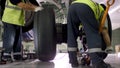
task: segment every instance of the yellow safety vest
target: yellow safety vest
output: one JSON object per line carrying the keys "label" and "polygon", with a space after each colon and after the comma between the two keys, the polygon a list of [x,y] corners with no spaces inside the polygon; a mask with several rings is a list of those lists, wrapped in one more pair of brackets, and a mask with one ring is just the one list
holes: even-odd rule
{"label": "yellow safety vest", "polygon": [[11,0],[6,0],[6,3],[4,13],[2,19],[2,21],[7,23],[21,26],[24,26],[25,20],[25,15],[23,10],[17,6],[12,4],[10,1]]}
{"label": "yellow safety vest", "polygon": [[99,19],[101,18],[101,14],[103,14],[104,10],[104,9],[101,5],[96,3],[91,0],[75,0],[77,1],[73,1],[72,4],[75,3],[83,3],[87,5],[92,9],[97,20],[100,21]]}

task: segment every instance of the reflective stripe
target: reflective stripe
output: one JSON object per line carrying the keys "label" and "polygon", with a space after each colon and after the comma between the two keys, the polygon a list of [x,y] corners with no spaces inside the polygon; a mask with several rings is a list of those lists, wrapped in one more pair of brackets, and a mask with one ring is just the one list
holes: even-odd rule
{"label": "reflective stripe", "polygon": [[19,52],[15,52],[17,53],[13,53],[13,55],[21,55],[23,53]]}
{"label": "reflective stripe", "polygon": [[68,51],[77,51],[77,48],[75,47],[68,47]]}
{"label": "reflective stripe", "polygon": [[4,53],[3,55],[6,56],[11,56],[11,54],[16,55],[21,55],[23,53],[19,52],[15,52],[17,53],[10,53],[12,54],[8,53]]}
{"label": "reflective stripe", "polygon": [[10,56],[11,60],[14,61],[15,61],[14,56],[12,51],[10,55],[10,53],[5,53],[2,55],[6,56]]}
{"label": "reflective stripe", "polygon": [[92,49],[88,49],[89,54],[90,53],[97,52],[106,52],[104,51],[100,48],[90,48]]}
{"label": "reflective stripe", "polygon": [[5,53],[2,55],[6,56],[10,56],[10,54],[9,53]]}
{"label": "reflective stripe", "polygon": [[22,9],[17,7],[5,5],[5,7],[17,10],[21,10]]}

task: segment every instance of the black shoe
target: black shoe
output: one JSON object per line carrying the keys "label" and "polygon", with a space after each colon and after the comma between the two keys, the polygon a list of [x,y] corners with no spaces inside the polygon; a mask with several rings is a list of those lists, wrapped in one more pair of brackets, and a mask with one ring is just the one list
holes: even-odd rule
{"label": "black shoe", "polygon": [[111,65],[104,62],[100,62],[94,65],[93,64],[93,68],[113,68]]}
{"label": "black shoe", "polygon": [[73,63],[70,65],[74,68],[79,66],[79,64],[77,63]]}
{"label": "black shoe", "polygon": [[10,57],[12,56],[3,56],[2,60],[5,61],[7,62],[5,63],[10,63],[14,61],[15,60]]}
{"label": "black shoe", "polygon": [[8,63],[4,60],[2,59],[1,59],[0,64],[0,65]]}
{"label": "black shoe", "polygon": [[27,59],[27,57],[23,57],[22,55],[14,55],[15,62],[16,61],[23,61]]}
{"label": "black shoe", "polygon": [[70,61],[68,62],[70,62],[72,67],[78,67],[79,66],[77,58],[77,52],[75,51],[71,52],[69,52],[69,57]]}
{"label": "black shoe", "polygon": [[17,59],[19,58],[15,59],[15,61],[23,61],[27,60],[27,57],[20,57],[22,58]]}

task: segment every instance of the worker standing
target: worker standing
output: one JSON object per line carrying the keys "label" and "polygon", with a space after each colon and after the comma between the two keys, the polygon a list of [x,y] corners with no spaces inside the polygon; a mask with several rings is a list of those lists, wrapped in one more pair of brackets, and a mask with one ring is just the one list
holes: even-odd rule
{"label": "worker standing", "polygon": [[3,48],[5,48],[5,50],[3,54],[3,58],[7,60],[10,59],[12,60],[10,61],[21,60],[22,58],[22,50],[21,52],[22,48],[21,50],[22,41],[21,36],[22,38],[21,34],[22,36],[22,26],[24,26],[25,22],[25,13],[24,15],[25,11],[31,10],[29,11],[34,11],[36,12],[42,10],[43,8],[39,6],[34,5],[30,3],[27,3],[26,0],[6,0],[4,12],[2,18],[3,25],[4,29],[3,34]]}
{"label": "worker standing", "polygon": [[105,53],[106,45],[103,39],[102,40],[102,36],[99,32],[99,28],[100,20],[99,20],[101,16],[104,11],[104,8],[99,4],[91,0],[77,0],[73,1],[69,8],[68,13],[67,22],[68,36],[67,34],[68,38],[67,40],[68,46],[68,48],[69,60],[70,58],[69,62],[71,63],[72,67],[78,67],[79,65],[78,61],[77,60],[77,49],[78,45],[76,40],[79,34],[79,27],[82,22],[82,26],[83,25],[86,36],[87,43],[88,47],[88,51],[91,59],[93,68],[111,68],[111,66],[110,65],[105,63],[104,60],[107,56],[107,55],[106,51]]}

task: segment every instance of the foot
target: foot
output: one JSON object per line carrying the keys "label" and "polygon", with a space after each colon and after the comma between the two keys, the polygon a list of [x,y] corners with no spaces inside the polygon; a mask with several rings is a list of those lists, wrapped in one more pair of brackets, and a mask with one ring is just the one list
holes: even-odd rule
{"label": "foot", "polygon": [[72,68],[75,68],[79,66],[79,64],[77,63],[71,63]]}
{"label": "foot", "polygon": [[104,62],[100,62],[94,65],[93,64],[93,68],[113,68],[111,65]]}
{"label": "foot", "polygon": [[12,56],[3,56],[2,59],[4,61],[7,63],[15,62],[14,61],[14,59],[10,57]]}
{"label": "foot", "polygon": [[6,64],[6,61],[2,59],[1,58],[0,65],[5,64]]}
{"label": "foot", "polygon": [[15,61],[24,61],[28,59],[27,57],[23,57],[19,58],[15,58]]}

